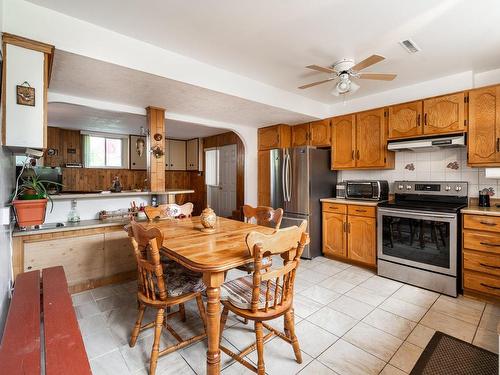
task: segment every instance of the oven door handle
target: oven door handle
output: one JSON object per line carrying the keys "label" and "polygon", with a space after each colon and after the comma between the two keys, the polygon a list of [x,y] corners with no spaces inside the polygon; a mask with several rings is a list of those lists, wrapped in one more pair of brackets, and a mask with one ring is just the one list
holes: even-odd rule
{"label": "oven door handle", "polygon": [[378,212],[382,214],[391,214],[391,216],[403,216],[400,214],[407,215],[415,216],[419,217],[438,218],[452,219],[456,219],[456,215],[452,214],[443,214],[431,212],[427,212],[408,210],[404,209],[398,210],[393,210],[381,208],[380,209],[379,207]]}

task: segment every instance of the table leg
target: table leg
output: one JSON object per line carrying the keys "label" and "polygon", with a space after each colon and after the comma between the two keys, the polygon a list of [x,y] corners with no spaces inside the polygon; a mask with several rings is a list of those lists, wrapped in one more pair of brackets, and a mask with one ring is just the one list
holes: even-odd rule
{"label": "table leg", "polygon": [[220,286],[224,280],[224,272],[218,272],[216,273],[204,273],[204,282],[207,287],[206,293],[208,298],[207,303],[207,336],[208,340],[207,361],[207,375],[216,375],[220,374],[220,350],[219,346],[220,338]]}

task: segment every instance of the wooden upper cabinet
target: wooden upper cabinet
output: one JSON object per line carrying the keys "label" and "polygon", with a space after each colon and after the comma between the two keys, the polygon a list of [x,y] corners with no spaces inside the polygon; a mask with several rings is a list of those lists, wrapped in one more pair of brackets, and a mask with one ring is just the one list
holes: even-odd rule
{"label": "wooden upper cabinet", "polygon": [[385,167],[386,159],[386,137],[385,114],[385,109],[378,109],[364,112],[356,114],[356,150],[355,154],[356,162],[356,167],[363,168]]}
{"label": "wooden upper cabinet", "polygon": [[491,166],[491,163],[500,163],[500,86],[494,86],[470,91],[469,96],[469,118],[468,141],[468,163],[471,165],[480,165]]}
{"label": "wooden upper cabinet", "polygon": [[186,169],[189,170],[198,170],[199,168],[199,140],[200,139],[197,138],[189,140],[186,143]]}
{"label": "wooden upper cabinet", "polygon": [[356,131],[355,121],[356,121],[355,115],[346,115],[348,116],[337,117],[332,119],[332,148],[331,169],[342,169],[355,167]]}
{"label": "wooden upper cabinet", "polygon": [[423,134],[427,135],[442,134],[458,132],[462,132],[466,130],[465,121],[465,107],[464,103],[465,93],[463,92],[449,95],[423,100],[424,124]]}
{"label": "wooden upper cabinet", "polygon": [[292,127],[292,147],[296,147],[309,145],[310,127],[310,123],[306,123],[304,124],[296,125]]}
{"label": "wooden upper cabinet", "polygon": [[331,132],[330,119],[325,119],[323,120],[317,121],[310,123],[309,144],[313,146],[319,146],[317,147],[327,146],[331,146]]}
{"label": "wooden upper cabinet", "polygon": [[258,144],[259,150],[268,150],[278,148],[283,148],[290,147],[291,139],[291,130],[289,126],[284,124],[274,125],[275,126],[266,127],[258,129]]}
{"label": "wooden upper cabinet", "polygon": [[418,136],[422,134],[423,112],[423,102],[421,101],[412,102],[396,105],[389,107],[388,128],[388,139],[394,139]]}
{"label": "wooden upper cabinet", "polygon": [[357,216],[348,215],[348,258],[357,261],[372,265],[376,264],[376,218]]}
{"label": "wooden upper cabinet", "polygon": [[347,243],[346,232],[345,232],[347,216],[345,215],[327,212],[323,212],[322,234],[323,246],[323,253],[326,255],[330,255],[343,257],[347,257]]}

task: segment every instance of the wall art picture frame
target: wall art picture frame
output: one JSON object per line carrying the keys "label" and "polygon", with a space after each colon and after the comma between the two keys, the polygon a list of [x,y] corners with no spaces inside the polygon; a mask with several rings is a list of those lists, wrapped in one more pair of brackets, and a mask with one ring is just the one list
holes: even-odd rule
{"label": "wall art picture frame", "polygon": [[35,88],[31,87],[27,81],[26,81],[20,85],[16,85],[16,101],[18,105],[33,106],[35,106]]}

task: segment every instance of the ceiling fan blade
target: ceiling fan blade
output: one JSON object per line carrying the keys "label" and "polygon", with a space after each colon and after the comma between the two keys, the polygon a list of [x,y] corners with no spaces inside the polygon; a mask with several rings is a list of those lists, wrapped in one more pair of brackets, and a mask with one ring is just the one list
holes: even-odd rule
{"label": "ceiling fan blade", "polygon": [[373,55],[363,60],[352,67],[351,70],[355,71],[359,71],[377,63],[385,59],[385,57],[378,55]]}
{"label": "ceiling fan blade", "polygon": [[335,72],[333,69],[316,65],[308,65],[310,66],[306,66],[306,68],[321,72],[328,73],[333,73]]}
{"label": "ceiling fan blade", "polygon": [[333,80],[336,78],[331,78],[324,80],[308,84],[298,87],[300,89],[305,89],[311,87],[328,82]]}
{"label": "ceiling fan blade", "polygon": [[373,73],[359,73],[358,77],[357,78],[363,79],[380,80],[387,81],[391,81],[395,79],[397,75],[398,74],[393,74]]}

